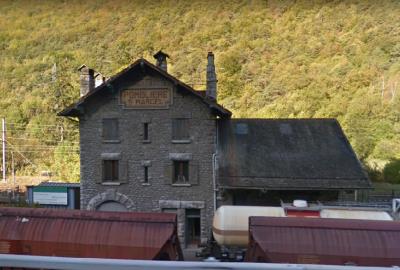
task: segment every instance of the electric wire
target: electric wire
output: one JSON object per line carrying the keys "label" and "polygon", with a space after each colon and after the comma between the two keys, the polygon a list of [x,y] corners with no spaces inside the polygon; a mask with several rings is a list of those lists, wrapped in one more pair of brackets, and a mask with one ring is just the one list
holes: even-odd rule
{"label": "electric wire", "polygon": [[[64,143],[59,140],[46,140],[35,138],[21,138],[10,136],[8,136],[8,138],[14,140],[31,141],[37,141],[44,142],[55,143],[55,144]],[[74,144],[79,144],[79,141],[72,141],[64,139],[64,142]]]}
{"label": "electric wire", "polygon": [[34,167],[37,168],[39,167],[36,165],[21,152],[12,145],[14,144],[12,144],[6,140],[5,140],[7,144],[13,148],[13,150],[14,148],[16,153],[17,153],[25,160]]}

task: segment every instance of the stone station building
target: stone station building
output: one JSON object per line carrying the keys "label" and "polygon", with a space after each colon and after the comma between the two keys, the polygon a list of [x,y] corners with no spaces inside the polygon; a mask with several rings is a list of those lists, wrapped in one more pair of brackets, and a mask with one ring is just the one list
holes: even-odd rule
{"label": "stone station building", "polygon": [[81,165],[81,208],[92,210],[174,212],[178,214],[178,232],[182,246],[191,248],[206,242],[210,235],[214,210],[224,204],[266,205],[275,204],[288,192],[298,191],[299,196],[318,194],[311,199],[318,199],[319,194],[332,193],[335,200],[341,192],[370,187],[368,179],[336,120],[322,119],[313,121],[295,120],[230,119],[232,113],[217,103],[217,83],[213,53],[208,53],[207,76],[207,91],[197,91],[167,73],[167,55],[161,51],[155,54],[156,66],[144,59],[139,59],[125,69],[107,80],[86,66],[81,66],[81,98],[58,114],[62,116],[79,118]]}

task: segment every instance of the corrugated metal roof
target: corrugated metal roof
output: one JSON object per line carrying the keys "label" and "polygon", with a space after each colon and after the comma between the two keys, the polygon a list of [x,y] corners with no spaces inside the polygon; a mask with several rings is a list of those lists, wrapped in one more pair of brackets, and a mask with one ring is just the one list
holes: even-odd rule
{"label": "corrugated metal roof", "polygon": [[37,186],[49,186],[66,187],[80,187],[80,183],[76,183],[60,182],[42,182]]}
{"label": "corrugated metal roof", "polygon": [[370,183],[368,177],[357,158],[339,124],[335,119],[231,119],[218,121],[218,176],[219,184],[225,187],[255,187],[271,189],[349,189],[370,188]]}
{"label": "corrugated metal roof", "polygon": [[56,187],[67,187],[78,188],[80,187],[80,183],[76,183],[62,182],[49,182],[45,181],[47,182],[42,182],[37,185],[28,185],[27,187],[43,186]]}
{"label": "corrugated metal roof", "polygon": [[316,219],[308,218],[250,217],[249,222],[250,243],[247,253],[247,261],[265,261],[277,263],[297,263],[330,264],[335,265],[352,264],[366,266],[387,266],[400,265],[400,223],[392,221],[349,220],[339,219]]}
{"label": "corrugated metal roof", "polygon": [[90,211],[19,208],[0,208],[0,248],[0,253],[8,253],[53,256],[78,257],[108,258],[125,259],[164,259],[168,257],[174,260],[182,257],[179,243],[176,233],[176,215],[165,213],[102,212]]}

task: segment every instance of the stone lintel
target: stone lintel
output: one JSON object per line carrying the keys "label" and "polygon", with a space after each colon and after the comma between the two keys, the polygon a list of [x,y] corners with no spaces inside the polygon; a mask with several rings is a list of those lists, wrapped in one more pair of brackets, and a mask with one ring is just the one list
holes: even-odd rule
{"label": "stone lintel", "polygon": [[169,155],[169,159],[172,160],[191,160],[192,158],[192,154],[190,153],[170,153]]}
{"label": "stone lintel", "polygon": [[167,208],[186,209],[186,208],[199,209],[203,209],[205,208],[205,204],[204,201],[188,201],[170,200],[159,200],[159,207],[160,209]]}
{"label": "stone lintel", "polygon": [[110,160],[117,160],[121,159],[121,154],[119,153],[102,153],[101,156],[101,158],[107,160],[107,159]]}

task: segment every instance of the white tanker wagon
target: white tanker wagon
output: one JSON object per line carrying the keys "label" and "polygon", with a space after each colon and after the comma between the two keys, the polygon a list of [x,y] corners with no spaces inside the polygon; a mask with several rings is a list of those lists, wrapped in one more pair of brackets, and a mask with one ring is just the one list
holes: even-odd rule
{"label": "white tanker wagon", "polygon": [[370,209],[366,210],[358,208],[329,207],[325,209],[324,206],[313,207],[309,207],[305,201],[294,201],[293,206],[273,207],[251,206],[222,206],[218,208],[214,214],[212,229],[212,239],[204,250],[198,255],[202,257],[215,257],[224,261],[242,261],[249,242],[249,217],[257,216],[266,217],[298,217],[321,218],[351,219],[370,220],[394,220],[386,211]]}

